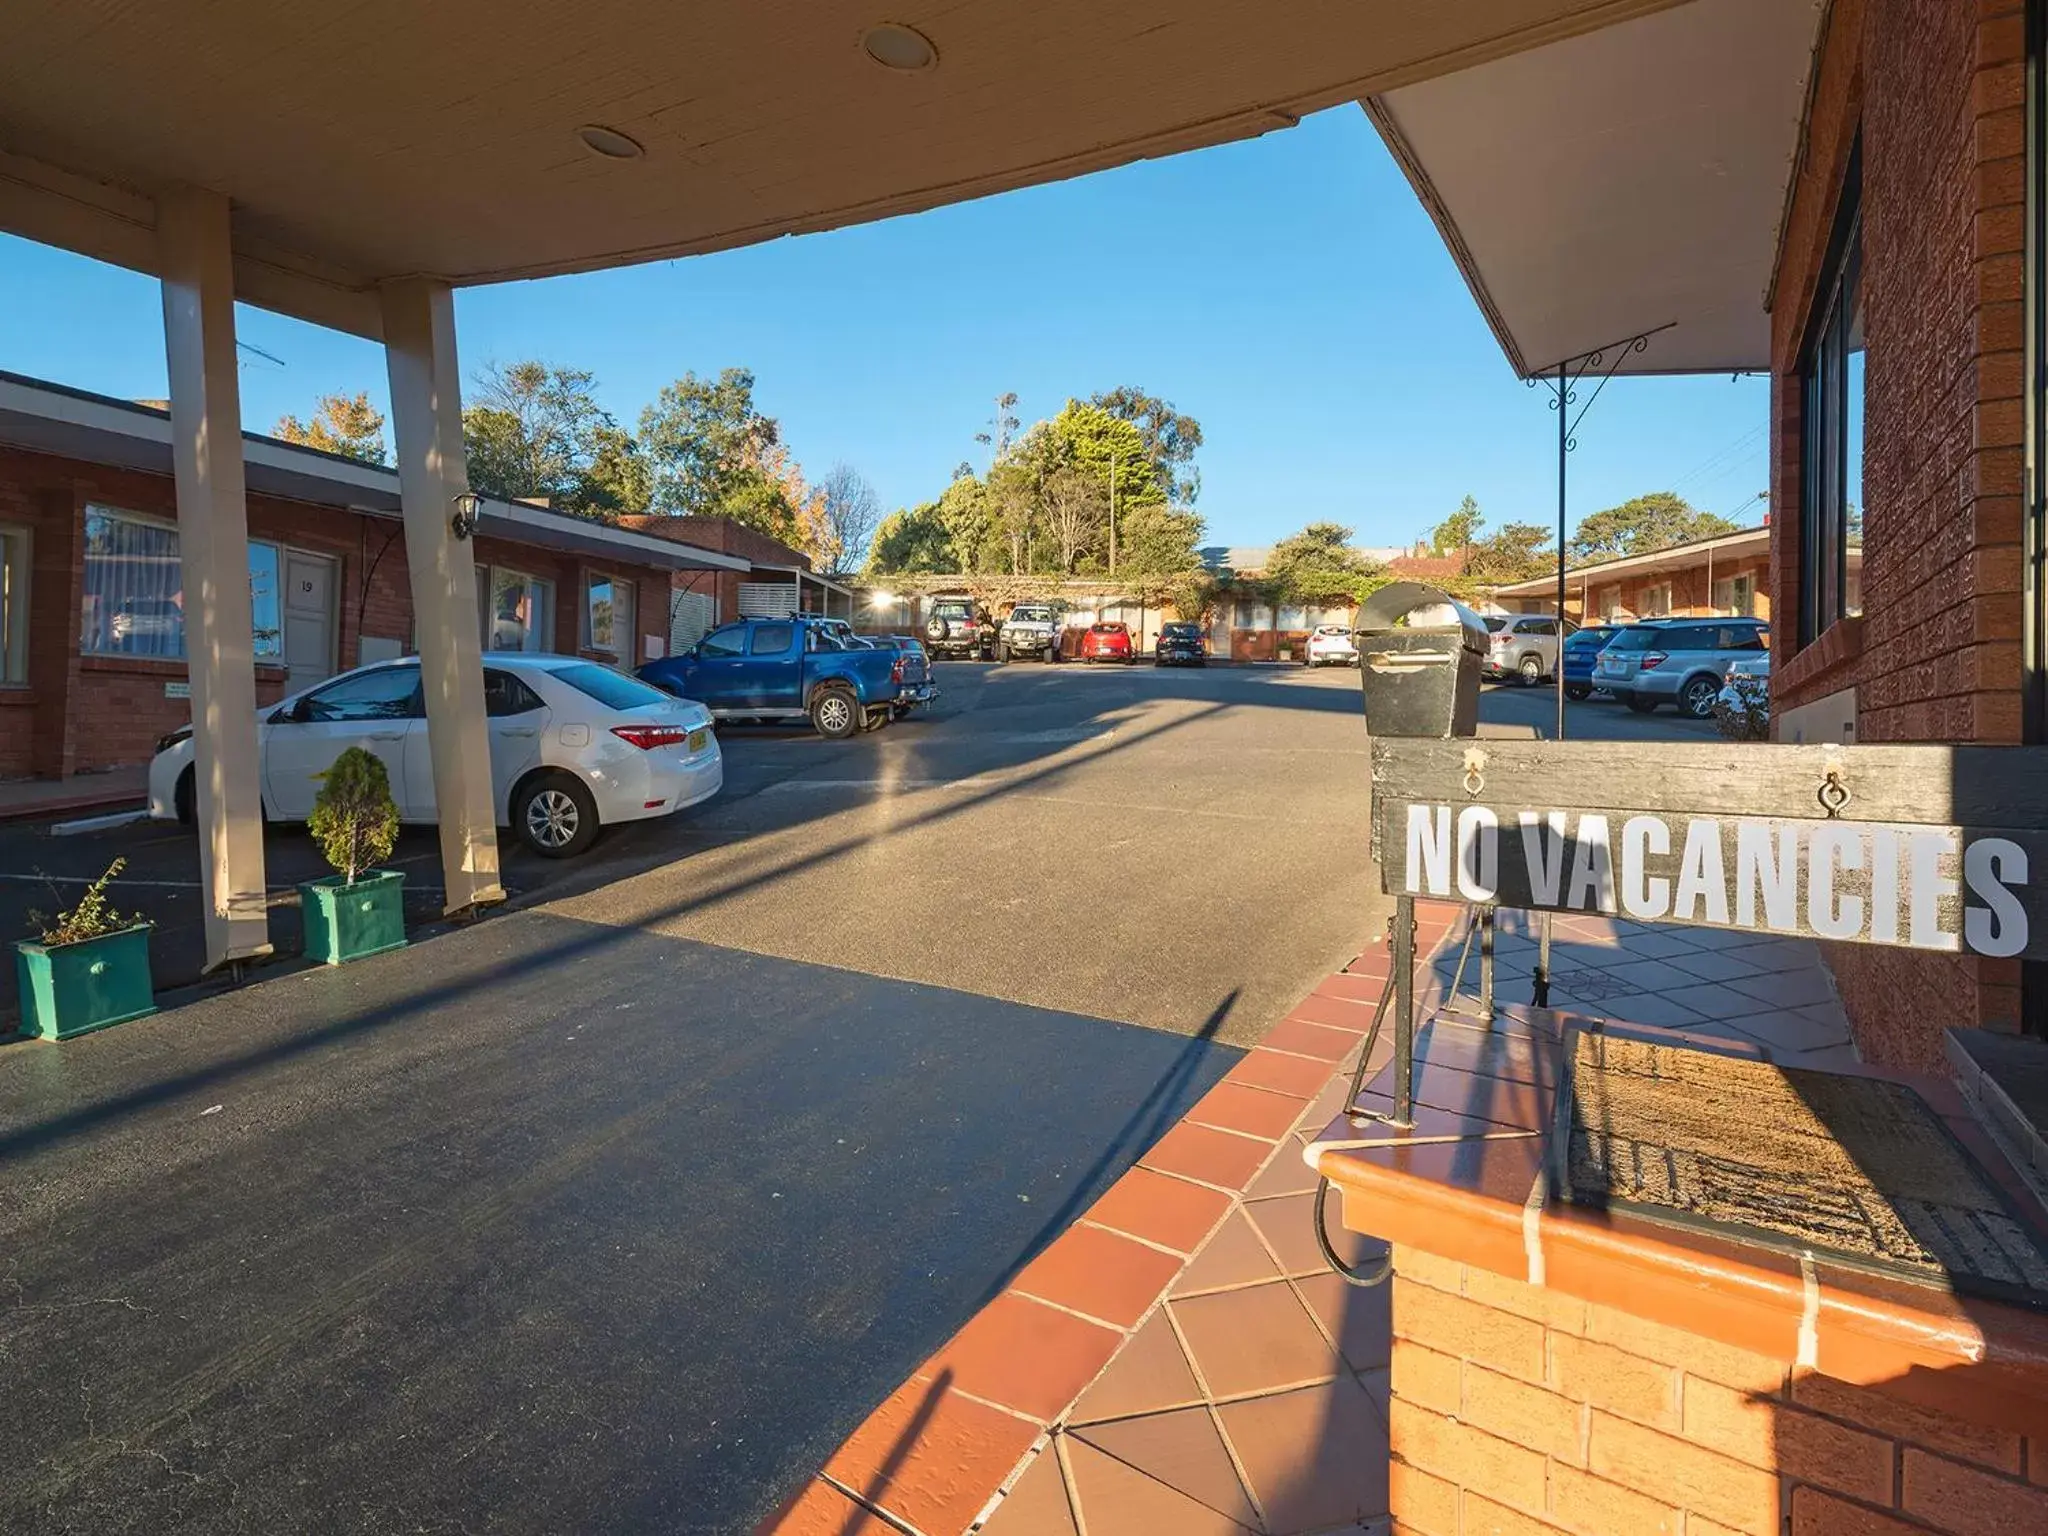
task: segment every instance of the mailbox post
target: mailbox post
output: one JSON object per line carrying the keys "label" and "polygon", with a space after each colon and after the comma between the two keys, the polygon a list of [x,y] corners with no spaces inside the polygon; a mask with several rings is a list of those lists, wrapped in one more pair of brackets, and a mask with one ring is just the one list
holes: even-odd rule
{"label": "mailbox post", "polygon": [[[1362,604],[1355,634],[1369,738],[1465,739],[1476,735],[1480,668],[1490,642],[1485,622],[1477,613],[1439,588],[1421,582],[1396,582],[1377,591]],[[1415,932],[1413,897],[1403,894],[1396,897],[1392,935],[1395,990],[1396,1097],[1394,1122],[1404,1126],[1412,1124]],[[1492,1016],[1492,908],[1481,909],[1482,1008],[1489,1023]]]}

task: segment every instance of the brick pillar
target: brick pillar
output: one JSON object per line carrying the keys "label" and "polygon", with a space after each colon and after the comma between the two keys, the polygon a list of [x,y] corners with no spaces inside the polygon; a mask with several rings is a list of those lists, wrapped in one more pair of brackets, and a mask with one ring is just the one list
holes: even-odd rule
{"label": "brick pillar", "polygon": [[2048,1470],[2048,1441],[1964,1422],[1875,1391],[1792,1370],[1788,1363],[1412,1249],[1396,1246],[1389,1407],[1393,1530],[1418,1536],[1564,1532],[1585,1536],[1662,1533],[1672,1536],[1805,1536],[2048,1531]]}
{"label": "brick pillar", "polygon": [[79,674],[79,633],[84,552],[82,504],[69,487],[38,490],[35,499],[38,516],[33,532],[30,595],[28,683],[36,699],[32,712],[32,771],[37,778],[60,779],[73,773],[77,757],[73,713]]}

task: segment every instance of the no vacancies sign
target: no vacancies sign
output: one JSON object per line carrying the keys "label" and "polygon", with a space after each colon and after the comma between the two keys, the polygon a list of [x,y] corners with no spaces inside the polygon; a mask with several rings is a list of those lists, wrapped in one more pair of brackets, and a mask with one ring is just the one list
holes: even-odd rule
{"label": "no vacancies sign", "polygon": [[[1981,793],[1955,774],[1987,765],[1956,760],[1989,751],[2012,754],[1998,769],[2048,775],[2048,759],[2034,749],[1731,747],[1654,747],[1611,744],[1375,741],[1375,840],[1388,893],[1533,909],[1613,914],[1646,922],[1670,922],[2000,957],[2048,955],[2048,825],[2034,825],[2033,788],[1986,780]],[[1932,811],[1996,812],[2003,825],[1855,818],[1857,809],[1903,810],[1913,798]],[[1908,781],[1877,789],[1872,776],[1910,766]],[[1804,803],[1817,815],[1772,814]],[[1879,759],[1920,754],[1910,765]]]}

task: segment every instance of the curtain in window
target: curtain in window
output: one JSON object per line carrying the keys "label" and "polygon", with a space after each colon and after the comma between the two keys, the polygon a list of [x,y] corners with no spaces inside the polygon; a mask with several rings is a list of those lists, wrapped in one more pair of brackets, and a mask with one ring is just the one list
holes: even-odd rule
{"label": "curtain in window", "polygon": [[183,594],[176,529],[89,508],[85,520],[85,553],[81,615],[80,645],[82,652],[180,658],[185,654]]}

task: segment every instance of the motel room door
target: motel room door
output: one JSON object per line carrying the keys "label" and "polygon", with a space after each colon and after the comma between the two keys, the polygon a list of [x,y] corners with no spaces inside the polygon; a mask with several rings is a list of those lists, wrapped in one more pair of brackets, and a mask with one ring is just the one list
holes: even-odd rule
{"label": "motel room door", "polygon": [[289,550],[284,552],[282,627],[283,658],[289,671],[288,691],[297,692],[333,674],[335,670],[335,628],[336,562],[325,557]]}

